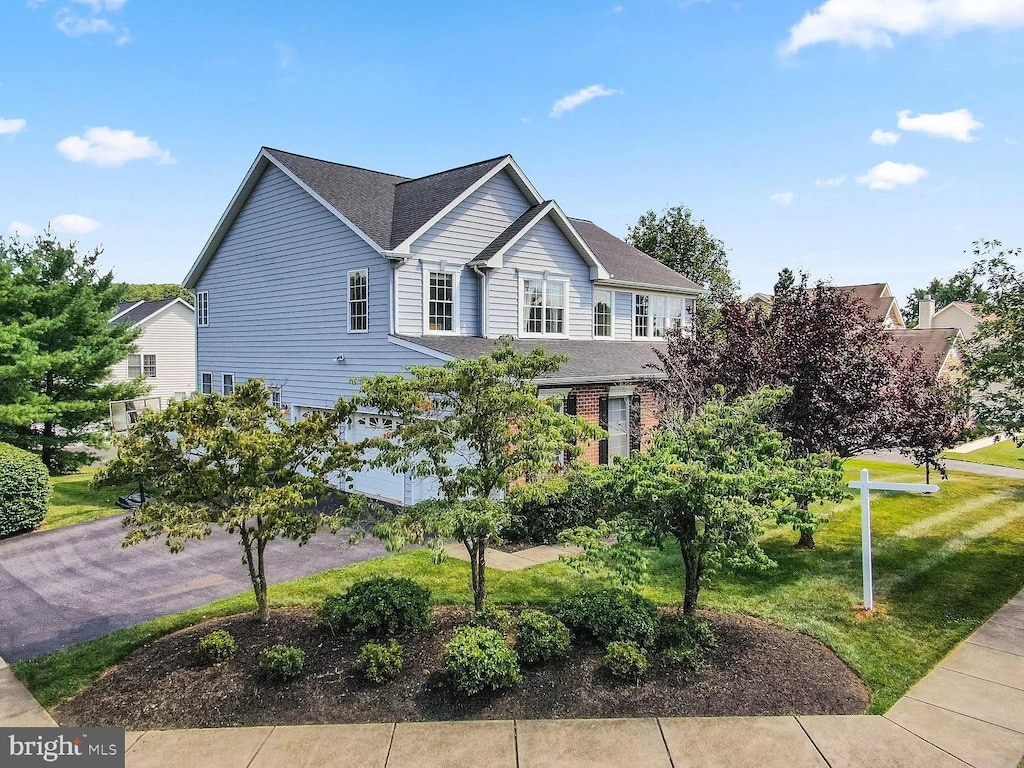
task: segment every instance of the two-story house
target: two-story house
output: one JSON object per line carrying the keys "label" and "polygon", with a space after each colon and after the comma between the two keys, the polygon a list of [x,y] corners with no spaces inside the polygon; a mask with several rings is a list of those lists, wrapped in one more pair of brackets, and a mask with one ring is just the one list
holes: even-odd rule
{"label": "two-story house", "polygon": [[[262,377],[274,388],[273,399],[298,419],[311,410],[327,408],[359,388],[353,379],[490,352],[497,337],[510,335],[524,352],[537,346],[569,356],[560,372],[537,383],[543,395],[561,398],[565,409],[606,427],[609,437],[584,451],[587,459],[602,463],[640,448],[646,430],[658,421],[655,401],[636,384],[655,375],[653,348],[672,326],[688,326],[701,287],[590,222],[568,217],[554,200],[544,199],[509,154],[415,179],[263,148],[183,283],[196,291],[197,388],[202,392],[229,392],[244,379]],[[355,479],[356,491],[406,504],[431,492],[428,487],[384,470],[368,470]],[[392,427],[388,414],[360,413],[349,427],[352,440]]]}
{"label": "two-story house", "polygon": [[145,407],[164,408],[171,399],[184,399],[195,391],[196,372],[195,325],[194,308],[180,297],[162,300],[122,302],[108,322],[112,325],[129,325],[140,330],[135,343],[135,350],[110,370],[110,381],[123,382],[142,377],[147,388],[146,396],[136,401],[111,404],[111,416],[114,429],[119,431],[126,428],[138,412]]}

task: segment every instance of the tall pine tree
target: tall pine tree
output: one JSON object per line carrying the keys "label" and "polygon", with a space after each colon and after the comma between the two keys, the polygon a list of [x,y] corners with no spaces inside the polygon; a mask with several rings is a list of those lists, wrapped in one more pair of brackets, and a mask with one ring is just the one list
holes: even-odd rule
{"label": "tall pine tree", "polygon": [[109,401],[138,397],[145,389],[141,382],[109,383],[110,368],[131,354],[138,331],[124,325],[109,325],[124,289],[114,284],[112,271],[101,275],[96,266],[101,250],[79,255],[77,243],[62,244],[48,232],[28,242],[0,237],[0,440],[37,453],[52,473],[70,471],[92,460],[87,452],[67,450],[72,443],[95,447],[103,444],[105,431],[100,424],[108,417]]}

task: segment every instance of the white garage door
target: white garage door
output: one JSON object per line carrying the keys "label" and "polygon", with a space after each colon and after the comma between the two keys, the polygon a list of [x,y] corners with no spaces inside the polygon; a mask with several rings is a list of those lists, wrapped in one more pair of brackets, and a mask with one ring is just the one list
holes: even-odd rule
{"label": "white garage door", "polygon": [[[406,479],[404,475],[394,473],[386,468],[369,468],[353,474],[352,489],[368,496],[400,504],[405,502]],[[346,431],[345,438],[352,442],[372,437],[379,437],[395,428],[396,420],[392,417],[366,413],[355,413]],[[376,452],[369,452],[365,458],[372,459]]]}

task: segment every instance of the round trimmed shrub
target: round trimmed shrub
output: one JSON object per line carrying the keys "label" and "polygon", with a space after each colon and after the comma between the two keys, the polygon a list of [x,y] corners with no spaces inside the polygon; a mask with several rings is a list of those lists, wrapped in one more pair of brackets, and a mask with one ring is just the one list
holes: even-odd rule
{"label": "round trimmed shrub", "polygon": [[429,625],[431,596],[429,591],[409,578],[376,577],[354,582],[344,593],[329,595],[324,601],[319,611],[319,620],[335,634],[347,631],[359,636],[385,638],[407,631],[424,629]]}
{"label": "round trimmed shrub", "polygon": [[663,617],[659,631],[658,643],[664,650],[664,658],[667,663],[674,666],[684,666],[696,669],[701,665],[705,652],[717,644],[710,626],[706,621],[695,616],[680,613],[673,616]]}
{"label": "round trimmed shrub", "polygon": [[235,654],[237,647],[236,641],[228,631],[223,629],[218,629],[203,636],[198,643],[198,647],[201,654],[209,663],[219,663],[227,660]]}
{"label": "round trimmed shrub", "polygon": [[51,487],[48,471],[37,455],[5,443],[0,443],[0,539],[33,530],[41,524],[47,511]]}
{"label": "round trimmed shrub", "polygon": [[465,695],[473,695],[487,689],[498,690],[518,684],[522,680],[516,653],[498,631],[484,627],[466,626],[457,630],[451,641],[446,645],[442,655],[442,664],[451,677],[454,686]]}
{"label": "round trimmed shrub", "polygon": [[533,610],[525,610],[520,614],[517,624],[517,632],[515,648],[520,660],[525,664],[541,663],[568,655],[571,649],[572,637],[570,630],[560,620],[541,611]]}
{"label": "round trimmed shrub", "polygon": [[483,610],[476,612],[471,619],[470,623],[475,626],[489,627],[504,634],[510,631],[515,623],[511,613],[507,610],[495,607],[486,606]]}
{"label": "round trimmed shrub", "polygon": [[644,648],[653,646],[657,635],[660,619],[659,611],[653,602],[634,592],[619,588],[591,588],[566,596],[553,605],[549,612],[561,621],[578,636],[589,638],[603,644],[615,641],[633,642]]}
{"label": "round trimmed shrub", "polygon": [[400,672],[404,663],[404,649],[396,640],[392,639],[386,644],[370,642],[362,647],[357,658],[356,666],[361,671],[365,678],[377,684],[381,684],[395,678]]}
{"label": "round trimmed shrub", "polygon": [[302,671],[305,661],[305,653],[300,648],[284,644],[278,644],[265,649],[260,652],[258,663],[258,669],[263,676],[271,680],[284,681],[298,676]]}
{"label": "round trimmed shrub", "polygon": [[621,678],[633,680],[638,682],[646,673],[648,666],[647,654],[645,650],[633,642],[613,642],[608,644],[603,661],[604,666],[614,675]]}

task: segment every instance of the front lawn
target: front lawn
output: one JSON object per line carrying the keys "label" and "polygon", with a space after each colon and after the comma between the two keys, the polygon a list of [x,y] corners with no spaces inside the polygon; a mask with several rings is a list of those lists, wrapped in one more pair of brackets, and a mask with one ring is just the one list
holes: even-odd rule
{"label": "front lawn", "polygon": [[945,456],[949,459],[1014,468],[1024,470],[1024,448],[1018,448],[1012,439],[1004,439],[990,446],[966,453],[947,452]]}
{"label": "front lawn", "polygon": [[111,516],[124,514],[124,510],[116,506],[117,497],[135,492],[136,488],[122,487],[95,489],[90,485],[99,467],[90,467],[73,474],[53,477],[51,481],[51,496],[48,511],[39,530],[45,530],[57,528]]}
{"label": "front lawn", "polygon": [[[777,528],[766,533],[764,547],[779,567],[765,574],[734,575],[702,591],[701,604],[709,608],[751,614],[808,634],[826,643],[866,681],[872,693],[871,712],[883,712],[952,648],[1024,586],[1024,483],[979,475],[958,475],[934,495],[879,494],[873,506],[877,613],[869,617],[855,612],[861,600],[859,508],[855,499],[838,505],[832,521],[819,531],[816,551],[795,550],[795,532]],[[46,707],[57,703],[151,640],[212,617],[253,609],[250,593],[128,629],[14,666],[15,671]],[[471,604],[468,564],[452,560],[434,567],[426,552],[409,552],[307,577],[270,588],[271,606],[314,606],[329,592],[340,591],[359,578],[379,574],[411,576],[432,590],[437,604]],[[490,599],[493,603],[546,604],[580,584],[581,578],[561,563],[551,563],[516,572],[488,571]],[[681,602],[679,557],[673,547],[651,555],[651,580],[644,592],[662,605]],[[920,471],[910,467],[854,461],[848,464],[851,479],[865,466],[879,478],[920,483]]]}

